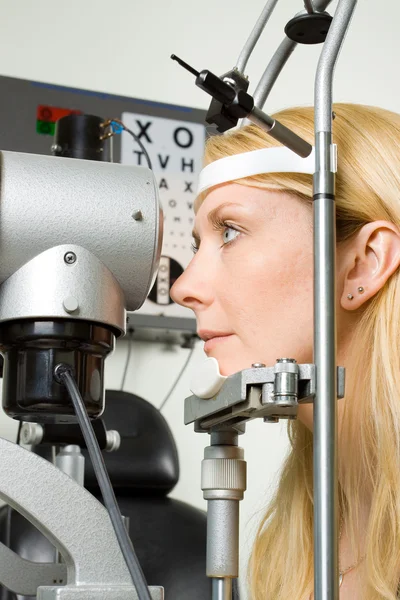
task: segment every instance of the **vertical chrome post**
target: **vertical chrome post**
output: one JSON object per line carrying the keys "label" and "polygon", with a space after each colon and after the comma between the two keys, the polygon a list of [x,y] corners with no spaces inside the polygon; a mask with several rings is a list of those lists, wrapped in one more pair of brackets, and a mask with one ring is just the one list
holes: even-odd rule
{"label": "vertical chrome post", "polygon": [[[52,449],[54,454],[53,463],[57,468],[76,481],[79,485],[84,486],[85,462],[85,458],[81,452],[79,445],[68,445],[61,448],[59,453],[55,455],[56,449],[54,445]],[[60,552],[55,548],[55,563],[63,563]]]}
{"label": "vertical chrome post", "polygon": [[239,503],[243,498],[246,487],[246,464],[243,451],[237,444],[237,433],[232,430],[211,432],[211,445],[205,449],[204,459],[202,465],[202,487],[204,498],[208,501],[207,516],[207,551],[206,572],[208,577],[212,578],[212,600],[232,600],[232,579],[238,578],[239,562]]}
{"label": "vertical chrome post", "polygon": [[212,600],[232,600],[232,579],[228,578],[220,579],[213,578],[212,581]]}
{"label": "vertical chrome post", "polygon": [[85,458],[82,454],[79,445],[68,445],[63,447],[57,455],[54,462],[55,466],[68,475],[83,487],[84,485],[85,463]]}
{"label": "vertical chrome post", "polygon": [[352,16],[357,0],[340,0],[322,51],[317,70],[315,86],[315,135],[316,169],[314,177],[314,361],[316,366],[317,390],[314,404],[314,600],[338,600],[339,587],[338,582],[337,499],[337,438],[336,345],[335,292],[335,261],[336,241],[335,218],[335,148],[332,144],[332,87],[334,70],[340,49]]}

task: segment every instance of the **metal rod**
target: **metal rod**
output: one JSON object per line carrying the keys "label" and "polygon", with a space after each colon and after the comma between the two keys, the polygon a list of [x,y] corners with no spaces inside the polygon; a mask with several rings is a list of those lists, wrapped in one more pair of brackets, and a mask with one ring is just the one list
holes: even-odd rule
{"label": "metal rod", "polygon": [[[223,499],[215,499],[207,501],[207,539],[206,570],[207,576],[217,578],[234,577],[238,577],[239,561],[239,500]],[[224,459],[219,462],[227,462]]]}
{"label": "metal rod", "polygon": [[75,480],[78,483],[82,486],[84,486],[85,465],[85,458],[81,452],[79,445],[68,445],[61,449],[55,459],[55,466]]}
{"label": "metal rod", "polygon": [[[262,109],[277,79],[286,63],[297,45],[297,43],[285,37],[275,53],[263,74],[254,92],[254,102],[256,107]],[[324,11],[332,0],[314,0],[314,9],[319,12]]]}
{"label": "metal rod", "polygon": [[[84,486],[85,462],[85,458],[82,454],[79,445],[69,445],[60,449],[59,453],[55,455],[53,462],[54,465],[70,477],[76,481],[79,485]],[[62,556],[58,549],[55,549],[55,563],[62,563]],[[56,450],[53,445],[53,450]]]}
{"label": "metal rod", "polygon": [[278,1],[279,0],[268,0],[250,35],[243,48],[236,63],[236,69],[243,74],[251,54],[273,11]]}
{"label": "metal rod", "polygon": [[256,107],[262,109],[280,73],[297,45],[297,43],[285,37],[272,58],[258,84],[254,93],[254,101]]}
{"label": "metal rod", "polygon": [[315,131],[332,131],[332,94],[333,74],[337,59],[346,33],[357,2],[357,0],[341,0],[338,5],[319,59],[315,84]]}
{"label": "metal rod", "polygon": [[213,578],[212,581],[212,600],[232,600],[232,592],[233,594],[232,585],[232,579],[228,578]]}
{"label": "metal rod", "polygon": [[292,131],[259,109],[254,107],[252,111],[248,116],[249,120],[254,123],[267,132],[275,139],[302,157],[306,157],[310,155],[312,151],[312,146]]}
{"label": "metal rod", "polygon": [[232,579],[238,577],[239,567],[239,503],[243,498],[246,487],[246,467],[243,450],[237,446],[238,440],[237,432],[232,429],[211,432],[211,445],[205,449],[201,478],[203,495],[207,501],[207,534],[206,573],[208,577],[212,578],[212,600],[232,600]]}
{"label": "metal rod", "polygon": [[306,10],[309,14],[313,14],[315,11],[312,0],[302,0],[304,1],[304,5]]}
{"label": "metal rod", "polygon": [[195,69],[192,67],[187,63],[174,54],[173,54],[169,57],[173,60],[178,62],[178,64],[197,77],[200,73]]}
{"label": "metal rod", "polygon": [[314,356],[317,376],[317,386],[314,405],[314,600],[339,600],[338,564],[337,516],[338,504],[337,459],[336,326],[335,309],[335,254],[336,242],[335,219],[335,178],[332,163],[334,149],[332,145],[332,87],[334,68],[357,0],[340,0],[322,51],[317,70],[315,88],[315,135],[316,169],[314,177]]}
{"label": "metal rod", "polygon": [[332,0],[313,0],[313,3],[314,11],[318,12],[322,12],[326,10],[327,6],[331,3]]}

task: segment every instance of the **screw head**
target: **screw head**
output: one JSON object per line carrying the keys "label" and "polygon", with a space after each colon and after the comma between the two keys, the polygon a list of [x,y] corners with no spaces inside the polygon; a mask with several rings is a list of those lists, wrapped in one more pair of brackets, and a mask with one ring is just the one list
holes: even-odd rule
{"label": "screw head", "polygon": [[132,215],[132,218],[137,221],[142,221],[143,219],[143,215],[142,211],[138,209],[139,210],[135,210]]}
{"label": "screw head", "polygon": [[266,365],[263,363],[253,363],[252,366],[252,368],[264,368]]}
{"label": "screw head", "polygon": [[67,252],[64,257],[64,260],[66,264],[72,264],[76,262],[77,258],[75,253],[73,252]]}

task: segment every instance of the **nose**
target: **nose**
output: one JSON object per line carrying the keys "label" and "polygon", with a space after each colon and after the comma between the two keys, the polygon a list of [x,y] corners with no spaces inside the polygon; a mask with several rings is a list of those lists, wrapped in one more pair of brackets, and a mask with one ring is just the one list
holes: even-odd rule
{"label": "nose", "polygon": [[200,258],[200,250],[189,264],[185,271],[175,282],[170,290],[170,294],[173,301],[196,312],[208,306],[212,303],[215,291],[215,287],[213,283],[214,276],[212,268],[208,268]]}

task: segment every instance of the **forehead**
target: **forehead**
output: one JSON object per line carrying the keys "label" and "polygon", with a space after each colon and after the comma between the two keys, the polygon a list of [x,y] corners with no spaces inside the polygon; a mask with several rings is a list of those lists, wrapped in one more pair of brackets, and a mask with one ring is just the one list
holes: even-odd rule
{"label": "forehead", "polygon": [[217,186],[209,192],[200,206],[196,214],[195,223],[195,229],[197,230],[207,223],[207,218],[210,213],[226,206],[232,209],[245,211],[250,215],[260,212],[267,213],[275,212],[277,205],[282,202],[282,193],[279,193],[259,188],[233,183],[228,183]]}
{"label": "forehead", "polygon": [[283,190],[272,190],[234,183],[226,183],[213,188],[207,195],[197,212],[194,225],[193,236],[198,240],[208,228],[212,228],[213,222],[220,209],[223,218],[231,218],[228,213],[232,213],[232,218],[243,217],[252,222],[271,222],[276,219],[284,225],[296,223],[299,219],[306,218],[312,228],[310,217],[311,213],[311,205],[293,194]]}

